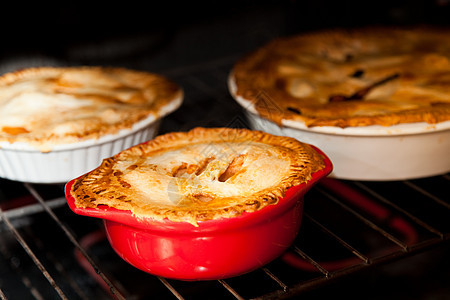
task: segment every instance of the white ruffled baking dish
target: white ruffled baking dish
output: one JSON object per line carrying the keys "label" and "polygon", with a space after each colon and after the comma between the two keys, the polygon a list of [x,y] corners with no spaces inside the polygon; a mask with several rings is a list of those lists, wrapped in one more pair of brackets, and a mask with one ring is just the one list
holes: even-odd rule
{"label": "white ruffled baking dish", "polygon": [[302,141],[316,146],[324,151],[330,158],[334,166],[333,172],[329,176],[342,179],[375,181],[394,180],[402,180],[434,176],[450,172],[450,121],[435,124],[421,123],[402,124],[388,127],[382,126],[349,127],[345,128],[326,126],[308,127],[301,123],[289,120],[282,120],[282,126],[260,116],[252,102],[236,94],[236,85],[231,74],[228,82],[230,91],[235,100],[244,108],[252,129],[265,131],[273,134],[290,136]]}
{"label": "white ruffled baking dish", "polygon": [[97,167],[101,163],[104,158],[110,157],[119,152],[134,145],[150,140],[157,134],[162,118],[175,110],[181,105],[182,97],[174,100],[164,107],[158,112],[159,118],[152,115],[134,124],[132,128],[128,129],[124,129],[115,134],[111,134],[105,135],[97,139],[91,139],[69,144],[54,145],[49,152],[44,152],[29,144],[20,142],[13,143],[5,142],[0,142],[0,177],[11,180],[34,183],[52,184],[65,183]]}

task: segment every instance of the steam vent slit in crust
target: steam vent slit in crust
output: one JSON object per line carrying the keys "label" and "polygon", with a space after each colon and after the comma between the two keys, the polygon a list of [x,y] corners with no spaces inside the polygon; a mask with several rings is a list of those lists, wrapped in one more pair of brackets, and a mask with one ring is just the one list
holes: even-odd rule
{"label": "steam vent slit in crust", "polygon": [[122,210],[128,210],[141,219],[147,218],[161,220],[166,218],[178,222],[183,221],[196,225],[198,221],[203,221],[237,216],[245,212],[257,211],[268,205],[276,204],[279,198],[283,196],[288,188],[309,181],[313,173],[325,168],[324,157],[311,146],[292,138],[272,135],[258,131],[242,129],[212,128],[196,128],[188,132],[175,132],[159,136],[149,142],[135,146],[107,159],[96,169],[76,179],[70,192],[74,198],[76,207],[94,208],[104,205]]}

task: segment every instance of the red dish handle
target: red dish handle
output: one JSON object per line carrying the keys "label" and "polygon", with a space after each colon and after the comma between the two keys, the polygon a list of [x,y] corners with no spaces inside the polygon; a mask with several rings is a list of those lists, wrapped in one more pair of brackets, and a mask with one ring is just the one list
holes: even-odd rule
{"label": "red dish handle", "polygon": [[104,219],[121,222],[129,225],[138,227],[142,225],[132,214],[131,211],[125,210],[120,210],[106,206],[100,206],[93,208],[85,208],[76,206],[74,197],[70,193],[72,187],[76,179],[73,179],[66,184],[65,189],[65,194],[67,202],[71,210],[75,213],[83,216],[96,217],[94,218]]}

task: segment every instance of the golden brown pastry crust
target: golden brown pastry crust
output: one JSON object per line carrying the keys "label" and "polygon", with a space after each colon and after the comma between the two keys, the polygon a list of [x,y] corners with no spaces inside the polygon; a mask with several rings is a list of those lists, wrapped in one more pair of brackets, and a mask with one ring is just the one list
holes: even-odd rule
{"label": "golden brown pastry crust", "polygon": [[275,204],[288,188],[308,181],[313,173],[325,168],[323,157],[309,145],[300,142],[293,138],[276,136],[261,132],[242,129],[210,128],[196,128],[188,132],[178,132],[161,135],[146,143],[132,147],[106,160],[95,170],[75,180],[70,192],[74,198],[76,207],[96,207],[103,205],[123,210],[129,210],[138,217],[151,218],[160,220],[166,218],[173,221],[183,221],[195,224],[200,221],[237,216],[245,212],[253,212],[271,204]]}
{"label": "golden brown pastry crust", "polygon": [[[231,74],[236,86],[235,94],[251,102],[260,115],[280,124],[282,119],[296,120],[308,126],[336,126],[340,127],[378,125],[388,126],[397,124],[418,122],[437,123],[450,120],[450,31],[446,29],[428,28],[395,29],[389,28],[366,28],[357,30],[330,30],[277,39],[244,57],[235,64]],[[399,76],[373,89],[360,101],[351,101],[331,102],[330,97],[337,95],[349,96],[375,82],[395,74]]]}
{"label": "golden brown pastry crust", "polygon": [[178,85],[159,75],[141,71],[109,67],[86,67],[68,67],[64,68],[50,67],[31,68],[5,74],[0,77],[0,114],[2,118],[0,122],[0,141],[17,142],[24,142],[39,146],[62,144],[71,143],[99,137],[109,134],[114,134],[123,129],[129,129],[136,123],[148,117],[153,116],[157,119],[163,114],[164,107],[177,101],[181,103],[182,91]]}

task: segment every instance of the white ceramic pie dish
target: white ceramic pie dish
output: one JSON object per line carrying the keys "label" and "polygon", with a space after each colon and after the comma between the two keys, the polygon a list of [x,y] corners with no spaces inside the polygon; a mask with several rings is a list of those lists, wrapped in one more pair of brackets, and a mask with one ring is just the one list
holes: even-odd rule
{"label": "white ceramic pie dish", "polygon": [[333,172],[329,176],[342,179],[375,181],[394,180],[402,180],[426,177],[444,174],[450,171],[450,121],[443,122],[436,124],[430,124],[423,122],[397,125],[393,126],[370,126],[341,128],[332,126],[324,126],[308,127],[301,123],[283,119],[280,126],[273,122],[260,116],[252,102],[236,94],[236,85],[231,73],[228,82],[230,92],[233,97],[245,110],[251,129],[266,131],[272,134],[290,136],[320,148],[329,156],[334,166]]}
{"label": "white ceramic pie dish", "polygon": [[97,167],[101,163],[103,159],[111,156],[127,148],[151,139],[157,134],[160,123],[163,117],[177,109],[182,104],[182,95],[178,98],[173,100],[158,111],[158,118],[154,115],[150,115],[146,118],[136,123],[129,129],[124,129],[115,134],[111,134],[105,135],[97,139],[89,139],[74,143],[62,144],[53,146],[49,151],[42,151],[35,146],[21,142],[10,143],[5,141],[0,141],[0,177],[11,180],[34,183],[52,184],[65,183]]}

